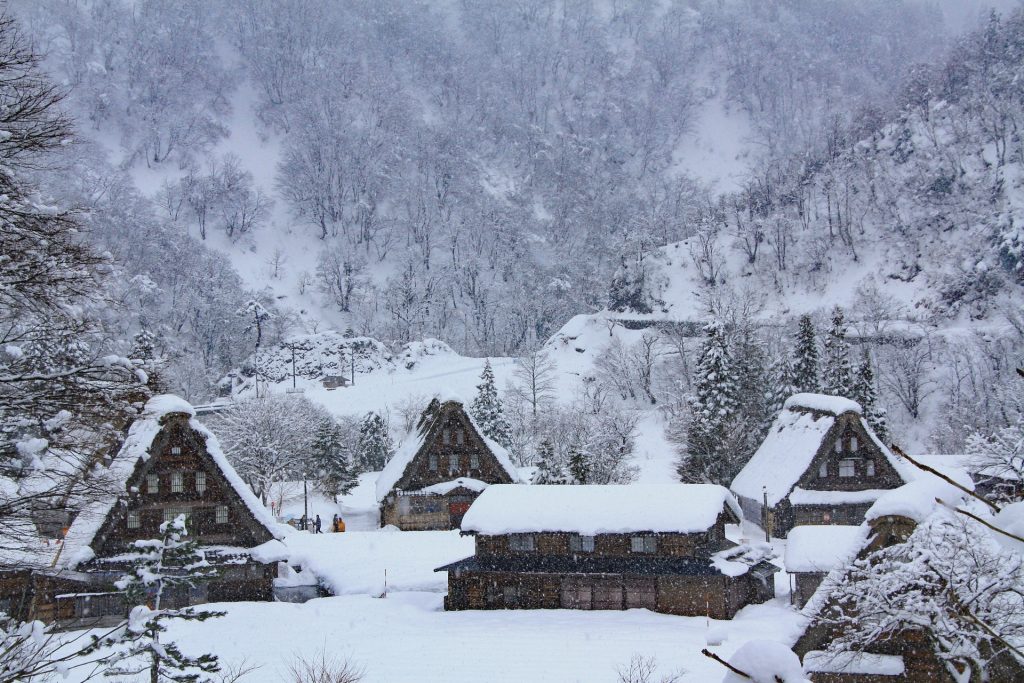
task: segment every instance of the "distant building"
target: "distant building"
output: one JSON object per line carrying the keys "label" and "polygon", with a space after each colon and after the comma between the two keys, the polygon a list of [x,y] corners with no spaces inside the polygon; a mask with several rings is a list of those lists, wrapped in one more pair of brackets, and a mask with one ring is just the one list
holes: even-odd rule
{"label": "distant building", "polygon": [[744,605],[766,601],[774,596],[773,574],[779,569],[765,560],[764,548],[739,547],[725,538],[725,525],[739,523],[742,514],[732,495],[720,485],[676,485],[653,486],[573,485],[491,486],[477,499],[463,520],[462,531],[475,535],[475,555],[437,570],[448,572],[449,588],[444,607],[449,610],[566,608],[571,609],[613,609],[644,608],[663,613],[729,619]]}
{"label": "distant building", "polygon": [[125,618],[128,609],[122,593],[112,584],[130,569],[123,556],[133,541],[160,537],[160,524],[185,514],[191,537],[199,541],[208,561],[219,571],[216,577],[198,584],[193,590],[175,588],[164,591],[164,604],[174,607],[211,602],[247,600],[271,600],[277,561],[284,559],[285,550],[271,516],[226,460],[214,436],[196,420],[193,407],[176,396],[158,396],[148,402],[141,416],[131,425],[121,450],[97,477],[106,477],[118,494],[85,507],[74,519],[50,568],[33,572],[19,606],[23,616],[68,627],[100,625]]}
{"label": "distant building", "polygon": [[784,565],[791,582],[791,602],[798,608],[803,608],[828,573],[847,559],[864,541],[865,530],[863,526],[837,525],[806,525],[794,527],[789,533],[786,546]]}
{"label": "distant building", "polygon": [[910,463],[892,453],[874,434],[863,419],[859,404],[846,399],[818,394],[797,394],[788,399],[764,441],[730,486],[748,518],[770,528],[773,535],[782,538],[796,525],[856,525],[863,521],[865,512],[880,495],[913,479],[918,473]]}
{"label": "distant building", "polygon": [[381,473],[376,484],[377,499],[381,503],[382,525],[393,525],[403,530],[430,530],[458,528],[463,516],[477,496],[491,484],[519,483],[519,476],[506,450],[492,440],[486,438],[459,401],[434,399],[421,416],[419,423]]}

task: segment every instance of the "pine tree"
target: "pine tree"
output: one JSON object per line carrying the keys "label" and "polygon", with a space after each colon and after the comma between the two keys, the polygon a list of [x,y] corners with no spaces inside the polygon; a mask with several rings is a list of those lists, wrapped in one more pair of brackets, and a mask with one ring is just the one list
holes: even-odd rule
{"label": "pine tree", "polygon": [[147,386],[155,392],[162,392],[166,389],[163,379],[163,371],[166,364],[166,358],[159,354],[157,348],[158,340],[155,334],[145,328],[134,335],[132,345],[128,357],[139,366],[146,374]]}
{"label": "pine tree", "polygon": [[744,322],[744,327],[731,350],[734,359],[737,378],[737,434],[740,440],[735,444],[736,455],[745,457],[753,454],[765,436],[774,416],[768,394],[765,388],[770,386],[772,378],[769,374],[768,360],[764,345],[757,337],[753,325]]}
{"label": "pine tree", "polygon": [[828,394],[836,396],[848,397],[852,395],[853,383],[852,369],[849,357],[849,345],[846,339],[846,330],[844,314],[840,307],[836,306],[833,310],[832,323],[825,339],[824,348],[824,364],[823,391]]}
{"label": "pine tree", "polygon": [[[133,541],[129,558],[132,565],[131,571],[115,582],[117,588],[124,591],[129,604],[134,604],[126,626],[117,642],[125,646],[116,653],[104,674],[108,676],[129,676],[148,670],[151,683],[167,680],[179,682],[195,682],[213,680],[200,675],[220,671],[218,657],[213,654],[187,656],[172,642],[161,641],[161,634],[167,631],[166,621],[203,621],[226,614],[208,610],[196,611],[192,608],[168,609],[164,606],[168,591],[175,588],[191,588],[216,574],[195,541],[189,539],[184,514],[172,520],[160,525],[160,538]],[[146,660],[146,664],[139,666],[138,659]]]}
{"label": "pine tree", "polygon": [[802,392],[814,393],[820,391],[819,368],[819,356],[814,325],[810,315],[804,315],[799,318],[793,357],[793,384],[797,393]]}
{"label": "pine tree", "polygon": [[371,411],[364,418],[360,426],[359,435],[356,452],[356,459],[363,471],[378,471],[383,469],[393,454],[394,450],[386,421],[378,414]]}
{"label": "pine tree", "polygon": [[772,365],[769,371],[769,386],[765,393],[768,410],[769,424],[781,412],[787,399],[799,391],[796,385],[796,378],[794,368],[787,354],[782,354]]}
{"label": "pine tree", "polygon": [[352,455],[343,430],[334,419],[321,422],[315,433],[310,453],[313,470],[319,478],[319,488],[336,502],[337,496],[346,494],[353,489],[359,480],[352,463]]}
{"label": "pine tree", "polygon": [[706,339],[700,353],[695,371],[695,394],[691,400],[692,419],[687,436],[687,457],[677,470],[683,481],[718,483],[727,485],[738,470],[733,461],[736,455],[732,450],[729,437],[738,412],[738,378],[723,324],[716,319],[705,327]]}
{"label": "pine tree", "polygon": [[531,483],[536,484],[563,484],[568,483],[566,473],[560,464],[556,462],[556,454],[554,446],[550,439],[544,438],[537,447],[536,471]]}
{"label": "pine tree", "polygon": [[570,448],[567,465],[568,473],[572,484],[585,484],[589,483],[592,469],[589,455],[583,447],[574,444]]}
{"label": "pine tree", "polygon": [[888,438],[888,430],[887,417],[885,411],[878,403],[877,391],[875,385],[874,373],[869,352],[865,347],[861,361],[856,370],[853,383],[852,398],[861,404],[863,417],[879,439],[885,442]]}
{"label": "pine tree", "polygon": [[485,436],[495,441],[503,447],[508,448],[512,441],[512,432],[511,427],[505,417],[501,401],[499,397],[491,364],[488,359],[480,376],[481,382],[477,387],[478,393],[470,408],[470,414]]}

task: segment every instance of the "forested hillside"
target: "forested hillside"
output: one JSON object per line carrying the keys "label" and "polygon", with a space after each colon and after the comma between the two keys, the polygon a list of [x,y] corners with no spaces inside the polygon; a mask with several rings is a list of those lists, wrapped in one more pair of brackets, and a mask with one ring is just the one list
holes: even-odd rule
{"label": "forested hillside", "polygon": [[[314,332],[325,325],[400,342],[438,336],[463,353],[512,355],[544,341],[572,315],[605,307],[614,270],[646,250],[701,234],[744,230],[775,208],[797,187],[818,193],[825,167],[902,115],[916,65],[945,61],[956,33],[931,2],[660,2],[389,3],[268,2],[80,2],[17,0],[9,6],[46,58],[46,67],[65,85],[79,132],[74,166],[40,178],[56,197],[88,210],[92,239],[113,253],[123,271],[118,323],[126,336],[145,327],[170,359],[172,384],[197,397],[252,349],[256,335],[238,311],[255,298],[271,313],[263,342],[289,331]],[[795,255],[784,264],[790,279],[806,285],[828,272]],[[849,247],[858,209],[841,206],[833,229]],[[854,203],[838,185],[828,196]]]}

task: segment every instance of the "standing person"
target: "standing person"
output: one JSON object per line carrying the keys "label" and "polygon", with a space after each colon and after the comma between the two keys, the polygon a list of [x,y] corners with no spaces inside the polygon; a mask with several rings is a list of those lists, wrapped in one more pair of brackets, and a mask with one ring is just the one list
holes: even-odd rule
{"label": "standing person", "polygon": [[339,519],[337,514],[334,514],[333,516],[331,528],[332,532],[338,532],[338,519]]}
{"label": "standing person", "polygon": [[317,514],[315,520],[315,528],[314,533],[318,534],[322,533],[321,528],[321,519],[319,515],[320,514]]}

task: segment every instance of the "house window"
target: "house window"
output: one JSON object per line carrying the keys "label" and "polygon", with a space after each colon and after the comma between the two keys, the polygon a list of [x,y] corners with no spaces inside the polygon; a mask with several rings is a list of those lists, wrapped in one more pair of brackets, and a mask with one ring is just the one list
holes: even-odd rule
{"label": "house window", "polygon": [[827,461],[820,464],[818,474],[819,478],[828,478],[828,465]]}
{"label": "house window", "polygon": [[858,451],[858,440],[856,436],[852,436],[850,440],[850,450],[854,452]]}
{"label": "house window", "polygon": [[875,476],[875,461],[870,459],[866,461],[866,475],[871,477]]}
{"label": "house window", "polygon": [[479,453],[472,453],[470,456],[470,468],[474,470],[479,469],[480,465]]}
{"label": "house window", "polygon": [[657,540],[655,536],[633,536],[631,539],[631,551],[635,553],[652,553],[656,552]]}
{"label": "house window", "polygon": [[170,487],[172,493],[182,493],[184,490],[184,479],[183,472],[179,471],[171,472],[171,482]]}
{"label": "house window", "polygon": [[595,543],[595,536],[572,535],[569,540],[570,550],[573,552],[585,552],[589,553],[594,551]]}
{"label": "house window", "polygon": [[513,551],[533,551],[535,548],[535,540],[533,534],[516,534],[509,537],[509,549]]}
{"label": "house window", "polygon": [[215,520],[217,524],[227,524],[229,520],[229,514],[227,506],[216,506]]}
{"label": "house window", "polygon": [[438,456],[435,454],[431,454],[429,457],[429,469],[432,471],[438,471]]}
{"label": "house window", "polygon": [[598,610],[619,610],[623,609],[623,599],[624,595],[623,586],[617,583],[598,581],[593,587],[593,609]]}
{"label": "house window", "polygon": [[523,595],[522,587],[518,585],[505,585],[503,588],[503,594],[504,604],[506,608],[513,608],[521,606]]}
{"label": "house window", "polygon": [[837,439],[834,445],[834,449],[836,453],[841,453],[842,451],[842,441],[841,439]]}
{"label": "house window", "polygon": [[191,511],[189,508],[179,507],[168,507],[163,509],[163,518],[164,522],[172,522],[180,515],[185,515],[187,523],[191,515]]}
{"label": "house window", "polygon": [[592,588],[589,584],[585,584],[573,579],[564,579],[561,590],[561,607],[568,609],[581,609],[588,610],[592,608],[593,602],[593,593]]}
{"label": "house window", "polygon": [[126,525],[128,529],[139,529],[141,526],[141,521],[139,511],[133,510],[128,512],[127,517],[127,521]]}
{"label": "house window", "polygon": [[150,494],[157,494],[159,491],[159,476],[156,474],[149,474],[146,479],[147,483],[147,492]]}
{"label": "house window", "polygon": [[450,475],[451,474],[457,473],[459,469],[459,457],[455,454],[451,454],[448,459],[449,471]]}
{"label": "house window", "polygon": [[195,473],[195,486],[197,494],[203,494],[206,489],[206,473],[203,471],[199,471]]}
{"label": "house window", "polygon": [[839,461],[839,477],[852,477],[856,476],[856,470],[855,461],[851,459],[844,459]]}
{"label": "house window", "polygon": [[458,445],[463,445],[465,442],[465,432],[461,429],[456,431],[456,440]]}
{"label": "house window", "polygon": [[181,447],[179,446],[173,446],[171,449],[171,454],[174,455],[180,455],[181,453]]}
{"label": "house window", "polygon": [[444,444],[447,445],[451,443],[451,432],[450,428],[444,428],[442,432],[442,439]]}

